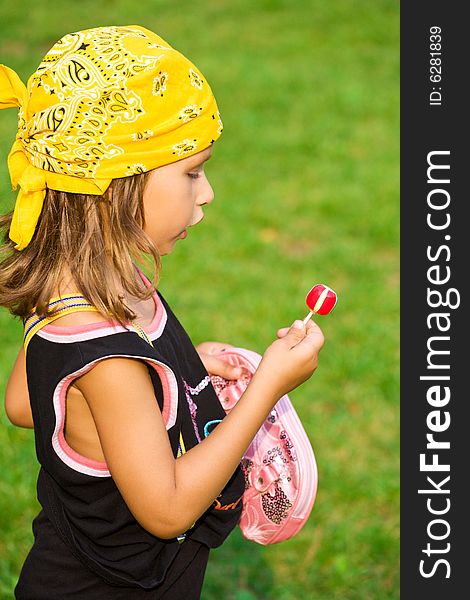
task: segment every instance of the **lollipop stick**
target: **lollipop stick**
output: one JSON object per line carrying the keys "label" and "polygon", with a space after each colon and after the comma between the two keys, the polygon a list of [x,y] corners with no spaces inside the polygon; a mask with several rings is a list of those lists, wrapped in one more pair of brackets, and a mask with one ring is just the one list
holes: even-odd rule
{"label": "lollipop stick", "polygon": [[307,315],[303,321],[303,324],[306,325],[308,321],[312,316],[314,314],[313,311],[310,311],[308,315]]}

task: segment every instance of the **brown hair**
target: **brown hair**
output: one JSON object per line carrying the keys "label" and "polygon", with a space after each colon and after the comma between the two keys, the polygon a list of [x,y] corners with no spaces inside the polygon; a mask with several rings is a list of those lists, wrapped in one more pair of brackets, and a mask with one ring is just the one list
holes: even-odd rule
{"label": "brown hair", "polygon": [[160,258],[157,248],[143,230],[144,224],[143,194],[148,173],[113,180],[105,193],[101,196],[70,193],[48,189],[35,233],[29,245],[23,251],[17,251],[8,236],[13,212],[0,217],[0,228],[3,232],[3,244],[0,248],[0,305],[7,307],[13,315],[25,318],[35,309],[39,315],[51,316],[52,312],[48,310],[48,302],[60,285],[64,267],[68,269],[77,288],[99,311],[123,324],[136,318],[136,314],[125,304],[121,292],[122,288],[134,297],[147,300],[152,294],[151,288],[143,289],[136,280],[134,261],[142,263],[151,257],[154,272],[152,283],[156,286],[160,268]]}

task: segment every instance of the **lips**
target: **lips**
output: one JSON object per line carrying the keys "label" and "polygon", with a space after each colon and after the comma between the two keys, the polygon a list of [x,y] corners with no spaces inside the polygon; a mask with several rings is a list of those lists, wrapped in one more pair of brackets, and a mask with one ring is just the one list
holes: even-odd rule
{"label": "lips", "polygon": [[180,234],[179,239],[185,239],[187,236],[188,235],[187,230],[185,230]]}

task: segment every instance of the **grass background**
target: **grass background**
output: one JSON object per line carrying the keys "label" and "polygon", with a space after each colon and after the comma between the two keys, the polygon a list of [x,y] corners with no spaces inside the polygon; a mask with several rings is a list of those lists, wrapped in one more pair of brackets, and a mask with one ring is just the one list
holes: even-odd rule
{"label": "grass background", "polygon": [[[399,598],[399,424],[398,401],[399,256],[398,203],[399,175],[399,7],[394,0],[258,0],[208,0],[171,2],[167,0],[83,0],[79,3],[20,0],[2,3],[0,30],[0,61],[14,68],[25,81],[54,42],[67,32],[100,25],[140,24],[154,30],[193,60],[212,84],[226,128],[207,170],[217,196],[203,223],[164,260],[161,289],[196,342],[211,338],[262,351],[272,341],[276,329],[306,315],[304,296],[314,283],[325,282],[339,292],[339,303],[332,316],[319,320],[327,339],[317,374],[291,395],[315,449],[319,470],[319,493],[309,522],[294,539],[266,548],[244,540],[237,530],[211,557],[202,596],[203,600],[298,600],[386,600]],[[22,562],[32,542],[31,521],[38,508],[35,498],[36,464],[32,431],[15,429],[0,412],[0,599],[10,599]],[[0,309],[0,395],[21,342],[21,325]],[[16,120],[13,110],[0,113],[0,209],[11,208],[15,196],[9,189],[5,160],[14,136]]]}

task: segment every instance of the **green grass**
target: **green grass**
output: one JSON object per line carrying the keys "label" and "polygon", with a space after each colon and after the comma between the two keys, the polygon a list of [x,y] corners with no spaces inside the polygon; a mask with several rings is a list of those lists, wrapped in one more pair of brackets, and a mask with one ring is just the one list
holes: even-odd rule
{"label": "green grass", "polygon": [[[58,3],[49,11],[31,0],[4,6],[0,28],[0,61],[14,67],[25,81],[55,40],[70,31],[104,24],[142,24],[156,31],[200,66],[216,95],[226,129],[207,168],[217,199],[206,212],[206,219],[164,262],[161,289],[196,342],[212,338],[261,351],[271,342],[277,328],[305,315],[304,296],[313,283],[324,282],[338,291],[340,301],[332,316],[319,320],[327,339],[315,377],[290,394],[314,446],[319,468],[319,494],[309,522],[293,540],[266,548],[244,540],[238,531],[210,558],[202,600],[298,600],[390,600],[399,598],[399,413],[398,409],[399,245],[399,109],[398,4],[392,0],[270,1],[227,0],[173,3],[168,1],[104,0]],[[37,508],[35,496],[36,463],[32,433],[11,427],[2,413],[0,433],[0,598],[8,599],[32,539],[30,522]],[[4,310],[0,311],[0,393],[21,341],[21,328]],[[11,207],[15,196],[9,191],[5,159],[15,131],[15,111],[2,111],[0,117],[1,207]]]}

